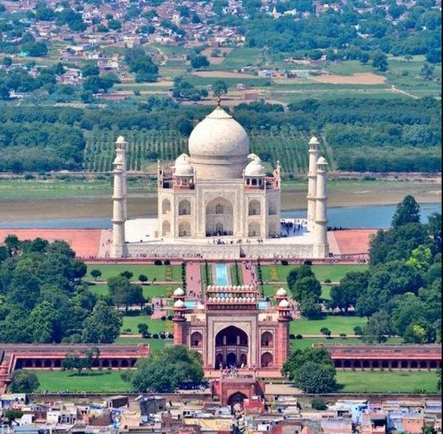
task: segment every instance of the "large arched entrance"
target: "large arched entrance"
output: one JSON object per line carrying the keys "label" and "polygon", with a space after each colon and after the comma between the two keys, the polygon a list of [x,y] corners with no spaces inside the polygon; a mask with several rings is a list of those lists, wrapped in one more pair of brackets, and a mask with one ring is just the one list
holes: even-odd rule
{"label": "large arched entrance", "polygon": [[206,236],[233,236],[233,206],[231,202],[226,199],[219,197],[209,202],[206,206]]}
{"label": "large arched entrance", "polygon": [[241,411],[243,404],[244,400],[248,398],[247,397],[246,395],[238,391],[229,396],[228,400],[228,404],[231,408],[232,414],[236,413]]}
{"label": "large arched entrance", "polygon": [[218,369],[224,367],[243,367],[247,366],[248,360],[248,352],[249,348],[248,344],[249,340],[247,334],[239,328],[234,326],[229,326],[222,330],[216,335],[215,342],[215,352],[216,356],[215,363],[215,368]]}

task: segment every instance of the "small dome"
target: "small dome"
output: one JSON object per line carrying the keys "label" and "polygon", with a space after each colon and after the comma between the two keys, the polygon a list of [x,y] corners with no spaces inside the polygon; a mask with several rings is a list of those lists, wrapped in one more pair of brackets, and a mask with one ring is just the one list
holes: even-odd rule
{"label": "small dome", "polygon": [[181,300],[176,300],[173,306],[175,307],[173,308],[183,308],[184,306],[184,302]]}
{"label": "small dome", "polygon": [[123,136],[119,136],[116,141],[115,143],[118,144],[125,144],[126,142],[124,137]]}
{"label": "small dome", "polygon": [[309,142],[310,145],[318,145],[319,143],[318,139],[314,136],[312,136]]}
{"label": "small dome", "polygon": [[317,165],[326,165],[328,164],[325,158],[324,157],[320,157],[317,161]]}
{"label": "small dome", "polygon": [[261,161],[260,157],[256,154],[254,153],[252,153],[248,155],[247,158],[251,160],[255,160],[259,162],[261,162]]}
{"label": "small dome", "polygon": [[194,169],[192,165],[191,165],[189,161],[189,157],[187,154],[183,153],[175,160],[174,169],[174,175],[177,176],[192,176],[194,173]]}
{"label": "small dome", "polygon": [[265,169],[261,163],[261,160],[257,160],[253,159],[246,167],[244,173],[245,176],[262,176],[266,175]]}
{"label": "small dome", "polygon": [[285,289],[281,287],[276,293],[277,296],[286,296],[287,294],[286,290]]}
{"label": "small dome", "polygon": [[285,300],[281,300],[279,304],[279,307],[286,308],[290,307],[289,306],[289,302],[288,301],[284,299]]}
{"label": "small dome", "polygon": [[174,291],[173,295],[176,296],[183,296],[185,294],[183,289],[182,288],[178,288]]}

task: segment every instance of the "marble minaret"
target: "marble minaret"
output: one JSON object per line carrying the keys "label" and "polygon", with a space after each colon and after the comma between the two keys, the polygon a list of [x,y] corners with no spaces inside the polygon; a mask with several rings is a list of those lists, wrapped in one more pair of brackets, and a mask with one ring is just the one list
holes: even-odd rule
{"label": "marble minaret", "polygon": [[127,218],[126,207],[127,200],[126,185],[126,143],[124,138],[121,135],[116,142],[116,157],[113,163],[114,168],[113,172],[114,176],[113,207],[113,219],[112,217],[113,229],[111,251],[111,257],[123,257],[126,255],[125,232],[125,222]]}
{"label": "marble minaret", "polygon": [[317,162],[317,176],[316,180],[315,215],[314,238],[313,241],[313,253],[314,258],[325,258],[329,256],[329,249],[327,237],[327,206],[326,202],[327,198],[326,191],[326,180],[327,162],[324,157],[320,157]]}
{"label": "marble minaret", "polygon": [[308,183],[307,208],[307,213],[308,231],[312,232],[314,230],[315,222],[315,215],[316,193],[317,169],[317,162],[319,154],[319,142],[316,137],[312,137],[309,142],[309,160]]}

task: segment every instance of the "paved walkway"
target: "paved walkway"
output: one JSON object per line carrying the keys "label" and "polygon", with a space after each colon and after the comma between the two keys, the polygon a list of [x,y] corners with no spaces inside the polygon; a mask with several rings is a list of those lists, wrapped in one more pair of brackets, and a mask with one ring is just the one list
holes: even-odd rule
{"label": "paved walkway", "polygon": [[258,286],[258,283],[256,273],[256,269],[255,265],[251,264],[251,262],[246,261],[241,263],[242,271],[243,281],[245,285],[249,285]]}
{"label": "paved walkway", "polygon": [[190,261],[186,263],[186,286],[187,284],[186,292],[188,297],[201,299],[203,295],[201,287],[201,266],[200,262]]}

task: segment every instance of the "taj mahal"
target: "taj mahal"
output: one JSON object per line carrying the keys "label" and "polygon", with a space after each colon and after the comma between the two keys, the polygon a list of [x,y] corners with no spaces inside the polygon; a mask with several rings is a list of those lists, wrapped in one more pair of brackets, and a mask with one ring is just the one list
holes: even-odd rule
{"label": "taj mahal", "polygon": [[178,157],[172,165],[158,162],[158,218],[128,219],[127,211],[126,160],[126,142],[122,136],[116,140],[116,157],[114,161],[113,226],[111,256],[115,258],[128,257],[150,257],[226,259],[247,258],[326,258],[329,254],[327,235],[326,182],[327,162],[323,157],[319,157],[319,141],[313,136],[306,147],[309,154],[307,218],[290,221],[281,219],[281,183],[280,164],[278,160],[271,175],[258,155],[251,153],[248,135],[242,126],[221,107],[217,106],[215,110],[197,124],[190,135],[188,145],[189,155],[184,153]]}

